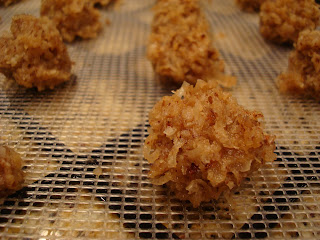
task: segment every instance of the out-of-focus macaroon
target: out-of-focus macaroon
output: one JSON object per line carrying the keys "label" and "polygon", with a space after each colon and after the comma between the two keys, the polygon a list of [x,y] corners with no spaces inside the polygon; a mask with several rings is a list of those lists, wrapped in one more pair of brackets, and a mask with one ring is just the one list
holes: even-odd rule
{"label": "out-of-focus macaroon", "polygon": [[61,32],[62,37],[65,41],[70,42],[74,41],[77,36],[83,39],[95,38],[102,29],[102,25],[100,21],[100,11],[94,8],[95,1],[89,0],[41,0],[41,8],[40,12],[41,16],[45,16],[51,19],[55,23],[57,28]]}
{"label": "out-of-focus macaroon", "polygon": [[200,6],[199,0],[158,0],[154,8],[154,15],[151,32],[149,39],[147,54],[148,58],[152,64],[155,72],[164,85],[173,86],[175,85],[180,87],[184,80],[194,85],[199,78],[209,81],[213,80],[226,87],[230,87],[236,84],[236,78],[224,74],[224,61],[220,58],[218,50],[214,48],[208,22],[204,15]]}
{"label": "out-of-focus macaroon", "polygon": [[297,43],[295,45],[295,50],[290,53],[288,67],[287,71],[279,75],[278,79],[278,83],[280,91],[284,93],[288,93],[307,96],[311,96],[315,98],[320,100],[320,31],[316,30],[307,30],[300,33]]}
{"label": "out-of-focus macaroon", "polygon": [[5,34],[0,39],[0,47],[2,51],[0,57],[0,72],[10,79],[14,79],[18,84],[28,88],[36,87],[40,91],[47,89],[52,89],[56,86],[70,79],[71,75],[72,62],[69,57],[66,46],[63,42],[61,37],[53,22],[46,17],[37,18],[30,15],[17,15],[12,18],[11,29],[11,34]]}
{"label": "out-of-focus macaroon", "polygon": [[261,7],[260,16],[260,31],[263,37],[268,40],[278,44],[287,43],[291,44],[297,41],[300,32],[304,30],[313,30],[319,25],[319,21],[320,13],[319,7],[314,0],[268,0],[263,3]]}
{"label": "out-of-focus macaroon", "polygon": [[23,162],[19,154],[17,153],[12,149],[8,147],[4,146],[0,146],[0,197],[5,197],[13,193],[22,188],[22,185],[24,181],[24,172],[22,171],[23,163]]}

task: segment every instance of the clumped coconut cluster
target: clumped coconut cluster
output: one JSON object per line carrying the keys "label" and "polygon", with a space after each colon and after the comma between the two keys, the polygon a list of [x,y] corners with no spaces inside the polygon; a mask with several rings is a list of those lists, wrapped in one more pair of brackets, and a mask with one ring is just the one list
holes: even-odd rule
{"label": "clumped coconut cluster", "polygon": [[184,80],[194,85],[198,78],[206,80],[219,80],[223,85],[230,86],[235,85],[235,80],[233,77],[224,75],[224,62],[220,59],[218,50],[213,46],[209,25],[200,7],[199,0],[158,0],[154,8],[154,15],[151,33],[148,45],[148,57],[151,62],[156,73],[160,78],[161,82],[168,85],[173,84],[180,86]]}
{"label": "clumped coconut cluster", "polygon": [[320,31],[316,30],[311,31],[307,30],[301,33],[295,46],[295,50],[290,53],[288,67],[287,71],[279,75],[278,79],[278,83],[280,91],[285,93],[289,93],[308,96],[311,96],[317,99],[320,99],[320,35]]}
{"label": "clumped coconut cluster", "polygon": [[52,89],[56,86],[70,79],[72,65],[65,45],[59,33],[54,24],[46,17],[37,18],[30,15],[17,15],[12,18],[11,29],[11,34],[6,34],[0,38],[0,47],[2,51],[0,57],[0,72],[10,79],[14,79],[18,84],[28,88],[36,87],[40,91],[48,88]]}
{"label": "clumped coconut cluster", "polygon": [[279,44],[285,43],[289,43],[291,44],[297,41],[300,32],[304,30],[314,30],[319,24],[320,11],[318,6],[314,0],[270,0],[264,2],[261,7],[260,16],[260,31],[263,37],[266,39]]}
{"label": "clumped coconut cluster", "polygon": [[23,162],[19,154],[14,151],[14,150],[8,147],[4,146],[0,146],[0,197],[4,197],[9,195],[22,188],[22,185],[24,181],[24,174],[22,170],[22,166]]}
{"label": "clumped coconut cluster", "polygon": [[182,200],[190,200],[196,208],[201,202],[216,199],[224,192],[228,192],[240,184],[244,178],[267,162],[275,160],[276,156],[274,152],[275,148],[274,137],[265,133],[259,120],[264,117],[261,113],[244,109],[229,93],[224,92],[213,82],[198,81],[195,87],[186,83],[171,96],[166,96],[154,106],[149,115],[149,135],[145,141],[144,152],[145,158],[151,163],[150,176],[154,184],[160,185],[166,184],[176,197]]}
{"label": "clumped coconut cluster", "polygon": [[94,4],[98,1],[86,0],[42,0],[41,3],[41,11],[40,9],[41,16],[46,16],[52,20],[56,25],[61,34],[63,39],[68,42],[73,42],[77,36],[84,39],[95,38],[102,28],[102,25],[100,21],[100,12],[94,8]]}

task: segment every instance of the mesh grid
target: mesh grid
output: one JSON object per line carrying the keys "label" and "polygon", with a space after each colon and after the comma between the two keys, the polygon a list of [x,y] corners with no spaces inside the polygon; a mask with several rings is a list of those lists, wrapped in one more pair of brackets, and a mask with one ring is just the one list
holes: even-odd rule
{"label": "mesh grid", "polygon": [[[70,239],[74,238],[119,239],[245,239],[256,238],[281,239],[298,238],[319,239],[320,233],[320,175],[320,127],[319,123],[320,105],[315,100],[279,95],[274,79],[279,72],[285,69],[290,48],[274,46],[264,42],[258,31],[258,15],[242,13],[235,7],[233,1],[215,0],[205,3],[206,11],[215,36],[215,43],[227,65],[227,72],[238,76],[238,84],[232,91],[239,103],[250,109],[256,109],[264,112],[267,131],[277,135],[277,161],[268,164],[244,182],[237,192],[228,200],[220,199],[215,203],[204,203],[196,210],[188,203],[182,203],[170,196],[164,187],[153,186],[147,178],[149,166],[143,158],[141,147],[147,134],[148,113],[156,101],[171,92],[160,87],[154,79],[153,71],[145,56],[146,44],[150,28],[152,0],[123,0],[120,7],[101,10],[104,20],[107,16],[111,22],[96,39],[76,42],[67,46],[71,57],[76,64],[73,69],[76,76],[69,82],[52,91],[38,92],[21,88],[0,76],[0,142],[15,148],[25,159],[26,183],[23,189],[5,200],[0,209],[0,236],[4,239]],[[0,30],[8,30],[12,14],[29,13],[38,16],[40,0],[26,0],[7,8],[0,8],[1,23]]]}

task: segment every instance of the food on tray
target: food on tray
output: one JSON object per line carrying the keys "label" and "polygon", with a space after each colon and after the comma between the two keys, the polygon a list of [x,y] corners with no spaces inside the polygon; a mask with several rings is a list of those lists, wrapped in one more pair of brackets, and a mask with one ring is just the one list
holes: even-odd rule
{"label": "food on tray", "polygon": [[41,0],[41,16],[46,16],[53,20],[65,41],[72,42],[76,37],[80,37],[84,39],[91,38],[95,38],[100,31],[102,27],[102,25],[99,20],[100,18],[100,12],[94,8],[94,1],[90,0]]}
{"label": "food on tray", "polygon": [[320,11],[318,6],[314,0],[274,0],[272,1],[266,1],[262,4],[260,14],[260,31],[263,37],[268,40],[272,41],[276,43],[292,43],[296,41],[300,32],[307,29],[312,30],[316,28],[319,24]]}
{"label": "food on tray", "polygon": [[47,88],[52,89],[57,85],[70,79],[72,63],[69,58],[66,47],[64,44],[60,35],[54,24],[47,17],[39,18],[28,15],[20,15],[12,17],[11,30],[11,35],[7,34],[0,38],[0,48],[2,49],[2,53],[0,56],[0,72],[4,74],[9,79],[13,78],[17,83],[28,88],[36,87],[40,91]]}
{"label": "food on tray", "polygon": [[148,45],[148,57],[152,64],[156,73],[160,78],[161,82],[168,84],[174,83],[181,86],[184,80],[194,85],[198,78],[208,80],[217,79],[226,86],[230,86],[235,84],[235,80],[233,77],[224,75],[224,62],[220,59],[218,51],[213,47],[212,42],[211,35],[209,31],[209,25],[202,12],[198,0],[158,0],[154,8],[154,15],[151,33]]}
{"label": "food on tray", "polygon": [[0,197],[4,197],[9,195],[22,188],[22,185],[24,181],[24,174],[22,170],[22,166],[23,162],[19,154],[14,151],[14,150],[8,147],[4,146],[0,146]]}
{"label": "food on tray", "polygon": [[296,94],[313,96],[315,98],[320,99],[320,64],[319,66],[320,58],[320,31],[316,30],[307,30],[300,33],[297,43],[295,45],[295,50],[290,53],[289,59],[288,68],[286,72],[281,74],[278,79],[279,88],[281,92],[286,92]]}
{"label": "food on tray", "polygon": [[150,129],[149,135],[145,141],[144,152],[145,158],[151,163],[150,176],[155,185],[167,184],[171,192],[175,193],[176,197],[182,200],[190,200],[196,208],[201,202],[219,198],[222,193],[226,193],[240,184],[242,180],[265,163],[275,160],[276,156],[274,152],[275,148],[274,137],[264,133],[262,125],[258,120],[264,117],[260,112],[246,110],[228,93],[222,91],[213,81],[207,82],[199,80],[194,87],[186,83],[171,96],[166,96],[154,106],[149,116]]}
{"label": "food on tray", "polygon": [[258,12],[260,9],[261,5],[265,0],[236,0],[236,3],[242,10],[250,12]]}

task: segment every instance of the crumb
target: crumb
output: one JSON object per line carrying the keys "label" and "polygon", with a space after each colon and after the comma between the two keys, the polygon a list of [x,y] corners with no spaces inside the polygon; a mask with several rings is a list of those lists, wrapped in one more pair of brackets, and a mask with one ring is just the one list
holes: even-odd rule
{"label": "crumb", "polygon": [[263,2],[267,0],[236,0],[236,4],[244,11],[251,12],[259,12],[260,10],[260,8]]}
{"label": "crumb", "polygon": [[226,38],[226,34],[223,33],[223,32],[219,32],[215,34],[215,37],[218,38],[222,39]]}
{"label": "crumb", "polygon": [[320,11],[318,6],[314,0],[276,0],[272,1],[267,1],[262,4],[260,14],[260,32],[264,38],[273,42],[281,44],[283,43],[287,43],[291,44],[296,41],[300,32],[307,29],[312,30],[316,28],[319,24]]}
{"label": "crumb", "polygon": [[102,168],[99,166],[93,170],[93,174],[96,175],[96,176],[98,179],[101,174],[102,176]]}
{"label": "crumb", "polygon": [[4,74],[8,79],[14,79],[18,84],[28,88],[36,87],[40,91],[48,88],[52,89],[57,85],[70,79],[72,63],[69,58],[67,50],[58,31],[53,23],[47,17],[39,18],[28,15],[17,15],[12,18],[11,29],[12,35],[5,35],[0,38],[0,46],[3,54],[0,55],[0,72]]}
{"label": "crumb", "polygon": [[72,85],[76,85],[78,81],[77,79],[77,75],[73,74],[70,76],[70,80],[72,83]]}
{"label": "crumb", "polygon": [[320,53],[320,31],[316,30],[306,30],[300,33],[297,43],[295,45],[295,50],[290,53],[289,59],[288,68],[286,72],[279,75],[278,79],[278,83],[280,92],[312,96],[317,99],[320,99]]}
{"label": "crumb", "polygon": [[261,113],[247,110],[240,106],[230,94],[222,91],[215,82],[207,82],[199,80],[194,87],[185,82],[172,96],[165,96],[154,106],[149,115],[149,136],[145,139],[144,156],[151,164],[149,176],[154,184],[159,185],[166,184],[176,197],[182,200],[190,200],[194,207],[198,207],[201,202],[219,198],[222,193],[226,194],[241,183],[252,172],[258,169],[265,163],[275,160],[276,156],[274,152],[275,148],[274,137],[264,133],[262,125],[258,120],[264,117]]}
{"label": "crumb", "polygon": [[12,149],[8,147],[4,146],[0,146],[0,197],[4,197],[9,195],[13,193],[22,188],[22,185],[24,181],[24,173],[22,170],[22,166],[23,162],[19,154],[17,153]]}
{"label": "crumb", "polygon": [[159,77],[160,81],[166,85],[173,83],[180,86],[184,80],[194,85],[199,77],[207,81],[215,79],[219,79],[222,84],[231,85],[235,85],[235,78],[224,75],[224,62],[220,59],[218,50],[213,47],[209,25],[205,17],[200,8],[198,0],[158,0],[154,8],[154,15],[151,33],[148,45],[148,57],[151,62],[156,73]]}
{"label": "crumb", "polygon": [[100,21],[100,12],[94,8],[94,2],[90,0],[42,0],[41,5],[41,16],[46,16],[52,20],[53,20],[65,41],[70,42],[74,41],[77,36],[84,39],[95,38],[102,28]]}
{"label": "crumb", "polygon": [[22,0],[0,0],[0,6],[5,6],[6,7],[14,3],[16,3]]}
{"label": "crumb", "polygon": [[108,18],[105,19],[105,24],[108,25],[112,24],[111,23],[110,19]]}

